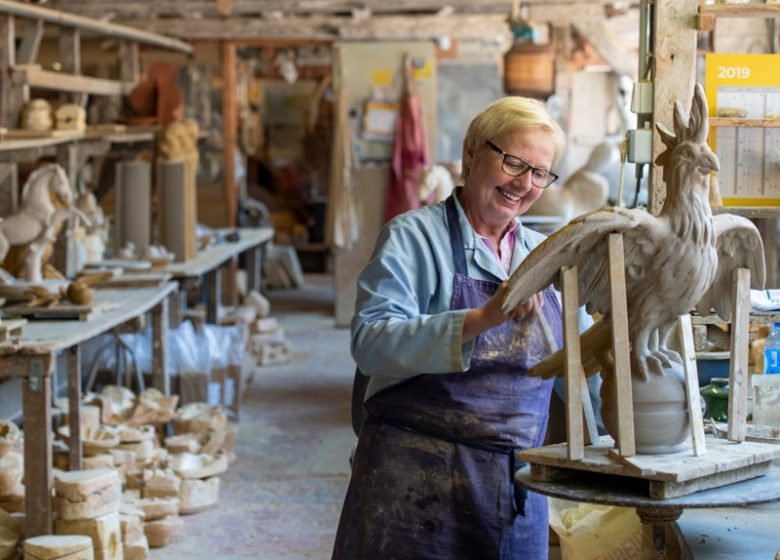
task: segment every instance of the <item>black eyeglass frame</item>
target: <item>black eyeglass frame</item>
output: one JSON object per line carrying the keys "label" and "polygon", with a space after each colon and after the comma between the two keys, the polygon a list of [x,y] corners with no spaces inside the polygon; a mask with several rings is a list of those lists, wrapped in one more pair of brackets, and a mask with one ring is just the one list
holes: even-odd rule
{"label": "black eyeglass frame", "polygon": [[[529,171],[532,171],[531,180],[532,184],[538,188],[547,188],[559,178],[557,174],[548,169],[533,166],[524,159],[512,154],[507,153],[490,141],[486,139],[485,143],[490,149],[502,156],[502,171],[508,175],[515,177],[519,177]],[[508,158],[512,158],[526,167],[524,170],[517,174],[511,173],[506,170],[505,165]],[[535,183],[533,172],[542,171],[548,174],[549,178],[546,184],[542,186]]]}

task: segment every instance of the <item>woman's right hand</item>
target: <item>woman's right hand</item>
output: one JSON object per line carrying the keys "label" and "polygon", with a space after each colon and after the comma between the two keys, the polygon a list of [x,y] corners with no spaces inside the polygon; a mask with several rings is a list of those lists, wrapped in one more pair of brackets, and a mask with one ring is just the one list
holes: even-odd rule
{"label": "woman's right hand", "polygon": [[539,311],[543,305],[543,295],[540,291],[527,300],[520,303],[506,314],[501,310],[507,290],[507,285],[505,281],[483,307],[469,310],[465,317],[462,342],[468,341],[485,331],[499,325],[508,320],[518,320]]}

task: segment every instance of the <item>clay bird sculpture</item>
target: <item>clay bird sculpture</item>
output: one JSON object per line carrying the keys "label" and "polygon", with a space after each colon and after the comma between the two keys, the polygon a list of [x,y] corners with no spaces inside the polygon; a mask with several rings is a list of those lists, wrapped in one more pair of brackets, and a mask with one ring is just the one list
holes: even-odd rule
{"label": "clay bird sculpture", "polygon": [[[658,122],[657,127],[666,148],[655,161],[662,166],[668,193],[658,217],[640,209],[606,208],[577,218],[548,238],[532,252],[510,278],[503,308],[507,311],[554,281],[559,288],[559,272],[562,267],[577,266],[580,304],[590,313],[599,312],[603,317],[580,337],[585,374],[611,370],[611,309],[608,273],[607,235],[617,232],[623,234],[629,336],[632,375],[637,379],[645,381],[650,373],[660,375],[675,362],[682,364],[680,355],[667,346],[679,316],[687,313],[695,306],[705,315],[713,309],[723,319],[730,318],[732,271],[739,267],[750,268],[752,288],[762,290],[766,278],[761,236],[749,220],[733,215],[712,215],[708,199],[708,176],[719,169],[718,159],[706,143],[708,132],[708,111],[703,89],[697,84],[689,119],[679,101],[675,105],[673,134]],[[550,377],[563,374],[563,352],[559,351],[532,368],[531,375]]]}

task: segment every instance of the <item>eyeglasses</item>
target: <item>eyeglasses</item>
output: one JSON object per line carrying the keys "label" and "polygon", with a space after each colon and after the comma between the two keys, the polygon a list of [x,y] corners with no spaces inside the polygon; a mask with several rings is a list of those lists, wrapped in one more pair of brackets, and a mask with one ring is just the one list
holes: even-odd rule
{"label": "eyeglasses", "polygon": [[508,175],[515,177],[519,177],[531,170],[531,181],[533,185],[539,188],[545,188],[551,185],[554,181],[558,179],[558,175],[547,169],[535,167],[520,157],[506,153],[490,141],[485,141],[486,145],[502,157],[502,171]]}

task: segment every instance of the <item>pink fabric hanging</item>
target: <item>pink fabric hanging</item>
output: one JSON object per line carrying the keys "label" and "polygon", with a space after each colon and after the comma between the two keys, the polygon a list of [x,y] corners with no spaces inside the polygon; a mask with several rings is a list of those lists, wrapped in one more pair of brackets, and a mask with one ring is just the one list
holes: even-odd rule
{"label": "pink fabric hanging", "polygon": [[407,81],[404,86],[404,93],[400,104],[397,118],[393,153],[385,207],[385,221],[390,220],[395,216],[408,210],[420,207],[419,192],[420,183],[425,167],[430,164],[430,159],[419,97],[409,86]]}

